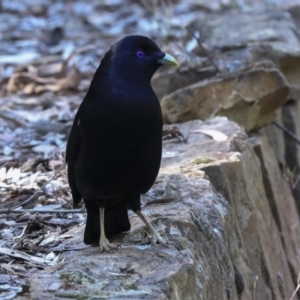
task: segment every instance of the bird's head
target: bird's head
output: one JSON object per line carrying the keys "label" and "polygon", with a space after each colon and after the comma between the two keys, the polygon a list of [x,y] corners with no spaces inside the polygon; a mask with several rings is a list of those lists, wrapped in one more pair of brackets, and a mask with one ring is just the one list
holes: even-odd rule
{"label": "bird's head", "polygon": [[163,52],[152,40],[147,37],[138,35],[131,35],[123,38],[113,45],[104,58],[102,62],[110,68],[128,78],[134,78],[137,80],[143,78],[149,81],[157,69],[162,65],[178,66],[178,63],[175,58],[168,54]]}

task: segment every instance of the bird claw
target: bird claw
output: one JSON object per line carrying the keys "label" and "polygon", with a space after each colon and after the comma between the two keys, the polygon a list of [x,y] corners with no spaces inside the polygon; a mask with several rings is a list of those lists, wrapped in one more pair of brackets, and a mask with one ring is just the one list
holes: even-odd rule
{"label": "bird claw", "polygon": [[167,242],[163,239],[159,233],[155,231],[152,236],[150,235],[148,235],[149,240],[150,240],[152,245],[154,246],[158,243],[164,246],[167,246]]}
{"label": "bird claw", "polygon": [[113,252],[111,251],[118,248],[118,245],[111,244],[107,238],[105,237],[101,237],[99,242],[100,252]]}

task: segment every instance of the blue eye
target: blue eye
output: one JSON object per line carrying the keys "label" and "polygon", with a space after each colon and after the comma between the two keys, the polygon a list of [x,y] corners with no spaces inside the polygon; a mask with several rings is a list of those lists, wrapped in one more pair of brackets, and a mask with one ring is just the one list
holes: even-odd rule
{"label": "blue eye", "polygon": [[143,58],[145,55],[143,51],[137,51],[136,55],[137,55],[138,58]]}

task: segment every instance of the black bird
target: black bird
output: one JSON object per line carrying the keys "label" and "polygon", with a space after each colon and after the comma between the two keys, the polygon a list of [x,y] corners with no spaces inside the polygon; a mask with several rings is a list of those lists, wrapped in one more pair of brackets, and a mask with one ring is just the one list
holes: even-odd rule
{"label": "black bird", "polygon": [[117,233],[130,230],[130,224],[128,216],[128,209],[133,210],[144,222],[151,231],[154,239],[164,244],[164,240],[141,213],[140,196],[148,191],[156,179],[160,165],[162,149],[162,115],[159,101],[151,86],[151,78],[160,66],[165,65],[178,66],[177,61],[172,56],[161,51],[159,47],[150,39],[143,36],[134,35],[125,37],[112,46],[105,55],[93,78],[88,91],[76,114],[67,145],[66,154],[66,159],[68,166],[68,178],[75,207],[83,197],[87,211],[87,218],[84,239],[85,244],[93,244],[99,241],[100,251],[108,251],[116,246],[109,243],[108,238]]}

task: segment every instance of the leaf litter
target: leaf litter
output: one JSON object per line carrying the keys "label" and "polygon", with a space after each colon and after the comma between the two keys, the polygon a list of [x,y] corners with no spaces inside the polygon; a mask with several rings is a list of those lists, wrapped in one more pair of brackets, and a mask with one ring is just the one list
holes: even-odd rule
{"label": "leaf litter", "polygon": [[[179,59],[183,71],[187,69],[187,64],[193,64],[192,68],[210,65],[209,61],[188,51],[197,46],[197,41],[188,35],[185,29],[193,20],[204,17],[206,12],[220,9],[220,1],[198,1],[187,0],[181,1],[107,0],[103,1],[91,0],[87,1],[79,0],[70,2],[49,0],[33,1],[1,0],[0,6],[0,135],[0,299],[10,299],[29,292],[27,278],[36,272],[64,260],[63,251],[82,249],[83,245],[68,245],[68,240],[72,237],[69,230],[85,222],[85,211],[83,206],[73,209],[64,160],[66,144],[73,118],[89,86],[92,77],[106,49],[123,36],[129,34],[143,34],[155,39],[165,50],[169,49]],[[166,138],[176,138],[185,142],[187,139],[174,126],[166,132]]]}

